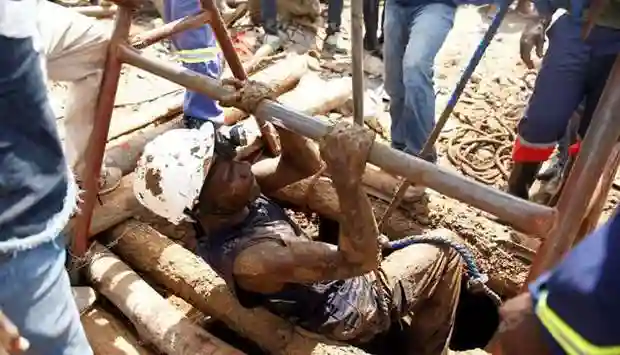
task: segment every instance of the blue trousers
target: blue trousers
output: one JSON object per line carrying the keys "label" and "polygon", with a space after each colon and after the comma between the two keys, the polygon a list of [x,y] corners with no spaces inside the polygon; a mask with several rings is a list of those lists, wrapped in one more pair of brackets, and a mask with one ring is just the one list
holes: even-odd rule
{"label": "blue trousers", "polygon": [[[536,81],[535,87],[524,116],[518,126],[519,140],[513,151],[514,161],[543,161],[547,159],[558,141],[564,136],[570,119],[573,113],[583,101],[584,107],[577,134],[583,138],[589,125],[616,57],[617,49],[613,50],[614,41],[620,43],[620,31],[596,26],[585,43],[581,38],[581,22],[566,14],[556,21],[549,31],[549,45]],[[612,51],[600,51],[601,46]]]}
{"label": "blue trousers", "polygon": [[[412,154],[419,153],[433,128],[435,121],[435,94],[433,84],[433,67],[435,58],[453,25],[456,7],[447,3],[431,3],[413,6],[397,0],[387,0],[384,25],[385,37],[384,42],[385,88],[390,97],[391,135],[393,148]],[[433,161],[436,160],[436,153],[433,152],[430,157],[422,157]]]}
{"label": "blue trousers", "polygon": [[30,348],[24,355],[89,355],[93,354],[82,327],[77,307],[72,296],[68,275],[64,268],[65,259],[64,238],[60,236],[54,240],[26,250],[0,255],[0,308],[18,328],[23,336],[30,341]]}

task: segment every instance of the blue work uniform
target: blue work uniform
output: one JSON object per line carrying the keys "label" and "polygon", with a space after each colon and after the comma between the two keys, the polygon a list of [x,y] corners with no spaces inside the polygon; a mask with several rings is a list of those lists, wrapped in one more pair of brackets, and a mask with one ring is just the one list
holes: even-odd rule
{"label": "blue work uniform", "polygon": [[568,354],[609,355],[620,354],[620,285],[620,216],[617,210],[606,224],[596,230],[574,248],[560,264],[540,278],[530,286],[536,314],[546,332],[545,336],[552,354]]}
{"label": "blue work uniform", "polygon": [[[577,10],[577,14],[567,13],[558,18],[548,31],[549,45],[536,81],[535,87],[524,115],[517,127],[518,136],[513,147],[513,160],[517,163],[531,163],[545,161],[550,157],[557,143],[564,135],[572,115],[581,103],[585,103],[584,111],[579,124],[578,135],[581,139],[585,134],[593,115],[616,57],[620,50],[620,29],[596,24],[585,41],[581,37],[583,18]],[[535,4],[540,12],[550,14],[558,7],[549,0],[538,0]],[[579,149],[579,141],[568,150],[574,155]]]}
{"label": "blue work uniform", "polygon": [[[216,79],[220,77],[222,71],[223,57],[210,25],[205,25],[195,29],[187,30],[173,36],[172,39],[178,59],[186,68]],[[222,110],[216,101],[202,94],[187,89],[185,96],[184,105],[185,123],[192,128],[197,128],[201,122],[208,120],[212,121],[218,126],[223,124]],[[199,0],[165,0],[164,19],[167,23],[201,12],[201,6]]]}

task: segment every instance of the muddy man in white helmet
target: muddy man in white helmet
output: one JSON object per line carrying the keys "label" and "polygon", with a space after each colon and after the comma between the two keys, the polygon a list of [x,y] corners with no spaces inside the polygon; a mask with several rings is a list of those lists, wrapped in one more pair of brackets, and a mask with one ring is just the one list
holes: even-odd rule
{"label": "muddy man in white helmet", "polygon": [[[374,141],[374,133],[362,127],[338,123],[320,143],[320,155],[314,143],[284,129],[279,129],[282,151],[281,157],[263,160],[253,165],[235,160],[234,147],[208,123],[198,130],[178,129],[163,134],[147,145],[138,165],[134,189],[138,200],[150,210],[176,224],[184,220],[191,220],[199,231],[197,252],[225,281],[240,303],[247,308],[263,307],[302,329],[333,341],[361,345],[386,332],[403,317],[415,311],[409,327],[413,333],[407,353],[434,355],[446,353],[453,326],[456,306],[460,289],[461,270],[458,255],[451,250],[428,245],[416,245],[394,252],[380,264],[379,234],[372,209],[361,182],[369,151]],[[321,157],[325,161],[339,199],[341,214],[339,244],[335,245],[312,240],[288,217],[283,209],[260,192],[269,193],[317,173],[322,167]]]}

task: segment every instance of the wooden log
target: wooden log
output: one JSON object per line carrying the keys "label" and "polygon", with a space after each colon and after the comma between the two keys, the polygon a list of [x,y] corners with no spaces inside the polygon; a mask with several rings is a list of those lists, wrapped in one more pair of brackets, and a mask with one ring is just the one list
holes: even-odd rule
{"label": "wooden log", "polygon": [[72,7],[75,11],[89,17],[102,18],[111,17],[115,15],[118,9],[117,5],[105,6],[95,5],[93,6],[78,6]]}
{"label": "wooden log", "polygon": [[161,123],[155,123],[129,134],[109,142],[105,155],[105,160],[107,165],[120,168],[124,175],[131,173],[135,168],[138,160],[146,144],[159,135],[169,130],[183,127],[182,118],[180,117]]}
{"label": "wooden log", "polygon": [[[258,72],[250,77],[251,80],[257,81],[263,83],[272,87],[276,96],[279,96],[293,89],[297,84],[301,78],[308,70],[308,62],[311,58],[306,55],[295,55],[293,54],[271,66]],[[225,124],[231,125],[247,117],[248,113],[233,107],[229,107],[225,109]]]}
{"label": "wooden log", "polygon": [[[318,115],[326,113],[344,104],[352,96],[352,87],[350,78],[342,78],[328,81],[321,79],[316,72],[311,71],[302,76],[295,88],[279,97],[278,101],[287,106],[310,115]],[[238,158],[241,159],[252,156],[253,153],[261,149],[262,145],[260,138],[260,133],[254,120],[244,120],[240,122],[248,133],[248,145],[238,149]],[[313,93],[311,96],[307,93]]]}
{"label": "wooden log", "polygon": [[243,353],[213,336],[184,317],[182,313],[170,304],[115,255],[101,245],[94,243],[87,265],[87,272],[91,281],[99,291],[113,303],[134,325],[142,337],[160,351],[170,355],[216,354],[220,355],[229,354],[239,355]]}
{"label": "wooden log", "polygon": [[[100,197],[102,204],[96,203],[93,213],[89,236],[93,236],[106,230],[124,221],[132,216],[138,209],[143,208],[134,196],[133,191],[133,173],[123,178],[119,187],[110,193]],[[70,220],[65,229],[66,235],[73,235],[73,230],[76,218],[75,217]]]}
{"label": "wooden log", "polygon": [[81,321],[87,337],[93,351],[95,355],[154,355],[154,352],[143,346],[132,332],[126,328],[124,324],[102,308],[98,307],[87,312],[81,316]]}
{"label": "wooden log", "polygon": [[[339,204],[338,198],[329,178],[325,177],[321,177],[317,179],[309,178],[290,185],[269,195],[278,200],[309,209],[336,221],[340,220]],[[420,233],[423,229],[417,224],[401,209],[397,209],[394,213],[392,219],[385,226],[383,232],[391,238],[395,239],[414,234]],[[386,208],[385,204],[374,201],[373,208],[376,215],[381,215]]]}
{"label": "wooden log", "polygon": [[262,348],[272,354],[293,354],[297,355],[312,354],[338,355],[351,354],[366,354],[358,348],[320,344],[296,331],[289,323],[261,308],[253,309],[244,309],[230,292],[221,278],[200,258],[147,225],[134,220],[130,220],[106,232],[106,240],[115,240],[114,250],[137,270],[143,272],[153,279],[178,295],[203,312],[223,321],[226,325],[243,336],[254,341]]}

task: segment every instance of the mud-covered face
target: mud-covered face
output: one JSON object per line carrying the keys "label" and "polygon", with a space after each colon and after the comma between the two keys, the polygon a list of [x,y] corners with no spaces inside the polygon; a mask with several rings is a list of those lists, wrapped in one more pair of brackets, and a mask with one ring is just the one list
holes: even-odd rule
{"label": "mud-covered face", "polygon": [[201,214],[206,215],[218,215],[234,214],[242,209],[259,196],[260,190],[255,178],[251,170],[251,165],[247,162],[237,161],[219,156],[215,160],[210,170],[200,195],[198,209]]}

